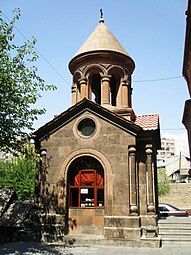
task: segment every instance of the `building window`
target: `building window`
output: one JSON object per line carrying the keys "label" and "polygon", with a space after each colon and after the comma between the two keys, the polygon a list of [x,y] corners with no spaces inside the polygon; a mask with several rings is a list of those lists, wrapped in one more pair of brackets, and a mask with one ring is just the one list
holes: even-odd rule
{"label": "building window", "polygon": [[86,119],[81,120],[78,124],[77,128],[80,134],[86,137],[88,137],[94,134],[96,127],[95,123],[92,119],[88,118],[84,118]]}
{"label": "building window", "polygon": [[104,180],[102,174],[95,170],[90,169],[86,169],[80,171],[75,174],[71,180],[70,185],[70,189],[69,193],[70,197],[70,207],[103,207],[104,205]]}
{"label": "building window", "polygon": [[93,157],[89,156],[81,156],[73,161],[69,167],[68,178],[67,183],[68,181],[68,201],[69,207],[88,208],[104,208],[104,170],[101,164],[98,160]]}

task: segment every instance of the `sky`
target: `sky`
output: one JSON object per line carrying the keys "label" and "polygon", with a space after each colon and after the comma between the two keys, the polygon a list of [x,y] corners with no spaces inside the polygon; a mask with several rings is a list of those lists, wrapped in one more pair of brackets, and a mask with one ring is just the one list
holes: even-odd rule
{"label": "sky", "polygon": [[61,113],[71,106],[71,91],[72,77],[68,68],[68,64],[82,44],[99,22],[100,14],[99,10],[102,8],[104,13],[104,19],[106,24],[131,57],[135,61],[136,67],[132,77],[132,81],[133,93],[132,97],[134,110],[137,115],[154,113],[158,113],[160,117],[161,136],[169,136],[175,139],[177,147],[177,153],[181,150],[184,155],[188,156],[188,148],[187,135],[182,120],[184,105],[185,100],[189,98],[187,86],[182,74],[186,18],[185,13],[187,5],[187,0],[162,0],[158,1],[148,0],[80,0],[76,1],[60,0],[0,0],[0,9],[6,17],[11,20],[13,8],[21,8],[21,18],[16,24],[15,32],[17,45],[21,44],[28,39],[33,36],[37,39],[36,49],[40,55],[36,65],[38,69],[38,74],[45,80],[47,84],[53,84],[57,86],[57,90],[53,92],[43,92],[42,95],[36,106],[46,108],[46,113],[38,118],[33,127],[36,129],[48,122],[56,115]]}

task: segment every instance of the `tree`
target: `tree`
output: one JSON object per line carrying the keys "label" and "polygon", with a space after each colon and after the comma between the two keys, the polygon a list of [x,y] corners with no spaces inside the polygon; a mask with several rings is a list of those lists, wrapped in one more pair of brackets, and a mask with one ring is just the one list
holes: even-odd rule
{"label": "tree", "polygon": [[20,9],[13,10],[13,19],[7,23],[3,18],[3,13],[0,11],[0,103],[1,107],[0,112],[0,151],[11,152],[19,151],[22,147],[23,143],[29,132],[33,130],[33,123],[37,116],[44,113],[46,109],[38,109],[34,106],[40,96],[41,91],[53,90],[57,88],[52,85],[47,85],[43,79],[37,74],[37,68],[32,64],[37,60],[38,56],[34,48],[36,43],[35,37],[28,40],[21,46],[16,46],[14,42],[15,35],[14,33],[15,23],[20,17]]}
{"label": "tree", "polygon": [[23,199],[21,200],[28,199],[33,200],[35,195],[35,184],[36,168],[36,164],[39,159],[35,152],[34,146],[33,146],[28,143],[24,145],[23,150],[20,156],[15,157],[8,161],[4,160],[0,161],[0,186],[1,188],[5,188],[5,187],[13,189],[16,193],[19,199]]}
{"label": "tree", "polygon": [[170,192],[170,181],[169,181],[164,169],[163,168],[159,168],[158,171],[158,196],[161,196],[159,197],[166,195]]}

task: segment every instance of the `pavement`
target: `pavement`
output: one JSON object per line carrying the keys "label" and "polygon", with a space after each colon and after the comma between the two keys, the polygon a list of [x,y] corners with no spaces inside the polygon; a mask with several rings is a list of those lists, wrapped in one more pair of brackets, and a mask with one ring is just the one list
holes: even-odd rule
{"label": "pavement", "polygon": [[191,255],[191,246],[165,246],[161,248],[139,248],[119,246],[101,246],[96,245],[86,246],[75,246],[53,245],[49,245],[41,243],[33,242],[15,242],[11,243],[7,243],[0,246],[0,255],[83,255],[140,255]]}

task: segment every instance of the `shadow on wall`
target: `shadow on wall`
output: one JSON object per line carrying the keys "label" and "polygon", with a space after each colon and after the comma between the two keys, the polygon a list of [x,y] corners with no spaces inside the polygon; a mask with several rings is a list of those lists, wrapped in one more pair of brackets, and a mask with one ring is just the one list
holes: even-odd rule
{"label": "shadow on wall", "polygon": [[74,228],[77,228],[77,223],[76,219],[68,218],[68,232],[72,231]]}
{"label": "shadow on wall", "polygon": [[52,210],[56,213],[61,214],[65,214],[64,204],[64,200],[66,196],[65,191],[66,184],[64,179],[63,178],[59,180],[56,184],[51,186],[47,178],[48,174],[49,162],[52,159],[46,159],[46,157],[42,157],[42,161],[39,163],[38,168],[37,176],[36,177],[37,181],[36,186],[36,190],[37,202],[43,206],[42,210],[43,209],[44,213],[48,213]]}
{"label": "shadow on wall", "polygon": [[42,159],[38,166],[37,181],[36,189],[37,199],[37,203],[41,205],[42,207],[41,222],[43,227],[41,232],[45,232],[49,233],[49,240],[43,240],[46,241],[59,241],[56,239],[54,240],[55,236],[59,236],[63,238],[64,234],[66,234],[72,230],[77,226],[76,219],[68,218],[68,211],[64,204],[65,204],[66,196],[65,192],[66,186],[66,182],[64,178],[62,178],[55,184],[50,184],[48,178],[48,170],[50,166],[50,162],[51,158],[47,159],[46,157],[42,157]]}

